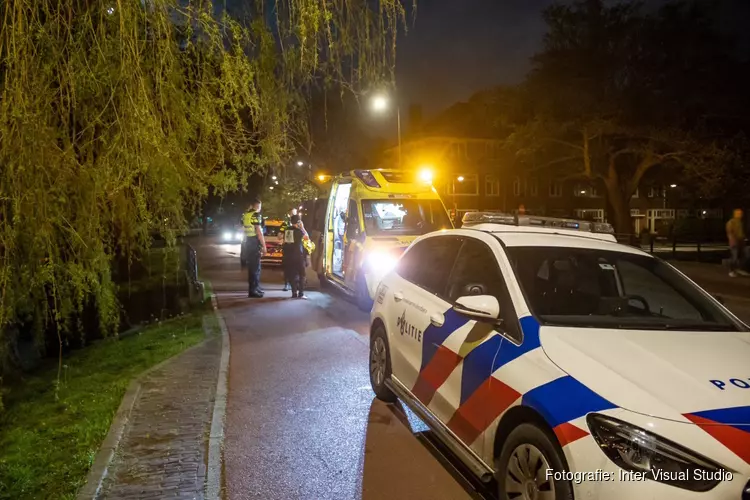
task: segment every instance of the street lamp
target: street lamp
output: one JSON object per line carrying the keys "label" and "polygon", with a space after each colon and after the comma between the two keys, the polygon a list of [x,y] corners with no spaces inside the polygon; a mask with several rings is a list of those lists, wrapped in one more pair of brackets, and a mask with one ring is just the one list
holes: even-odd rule
{"label": "street lamp", "polygon": [[456,180],[460,183],[464,181],[465,180],[464,176],[459,175],[453,179],[452,186],[452,190],[453,206],[455,215],[457,218],[457,205],[456,201],[455,182]]}
{"label": "street lamp", "polygon": [[677,184],[672,184],[671,183],[670,188],[676,188],[677,186]]}
{"label": "street lamp", "polygon": [[304,165],[304,162],[302,161],[297,161],[297,166],[301,166],[300,167]]}
{"label": "street lamp", "polygon": [[[372,108],[375,113],[383,113],[389,108],[389,99],[384,95],[380,94],[373,97],[371,103]],[[397,124],[398,148],[398,163],[400,168],[402,162],[401,143],[402,145],[401,136],[400,107],[396,104]]]}
{"label": "street lamp", "polygon": [[277,180],[277,176],[275,175],[273,175],[272,178],[272,180],[276,181]]}

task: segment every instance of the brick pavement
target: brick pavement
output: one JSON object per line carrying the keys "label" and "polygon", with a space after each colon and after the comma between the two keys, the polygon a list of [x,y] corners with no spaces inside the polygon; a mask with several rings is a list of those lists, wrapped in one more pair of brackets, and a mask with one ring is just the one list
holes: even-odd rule
{"label": "brick pavement", "polygon": [[221,336],[213,335],[208,341],[185,352],[145,376],[117,451],[110,465],[98,498],[105,499],[155,499],[160,498],[203,499],[206,474],[207,446],[221,354]]}

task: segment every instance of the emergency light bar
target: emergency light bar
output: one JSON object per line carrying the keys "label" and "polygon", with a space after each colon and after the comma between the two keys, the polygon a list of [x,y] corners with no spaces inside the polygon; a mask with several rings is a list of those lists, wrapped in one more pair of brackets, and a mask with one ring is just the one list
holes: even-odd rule
{"label": "emergency light bar", "polygon": [[589,232],[596,233],[601,233],[614,234],[614,229],[611,224],[598,222],[582,221],[571,219],[547,217],[528,215],[513,215],[497,212],[468,212],[464,214],[462,221],[464,226],[469,226],[484,223],[509,225],[518,226],[532,226],[556,228]]}

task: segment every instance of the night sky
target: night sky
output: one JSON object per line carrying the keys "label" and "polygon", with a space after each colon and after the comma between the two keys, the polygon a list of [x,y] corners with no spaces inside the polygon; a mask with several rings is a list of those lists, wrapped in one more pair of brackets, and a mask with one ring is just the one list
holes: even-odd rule
{"label": "night sky", "polygon": [[551,4],[554,0],[418,0],[417,16],[406,35],[401,37],[397,50],[397,80],[400,104],[404,110],[411,104],[421,104],[426,114],[431,115],[458,101],[465,100],[478,90],[498,84],[519,82],[529,68],[529,57],[541,48],[542,39],[546,29],[541,17],[541,10]]}

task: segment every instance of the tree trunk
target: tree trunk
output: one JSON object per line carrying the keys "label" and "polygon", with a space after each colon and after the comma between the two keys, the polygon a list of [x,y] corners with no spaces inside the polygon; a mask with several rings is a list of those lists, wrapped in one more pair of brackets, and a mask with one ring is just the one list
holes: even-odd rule
{"label": "tree trunk", "polygon": [[607,218],[614,227],[618,240],[631,240],[634,235],[634,226],[630,214],[630,209],[629,204],[630,198],[625,195],[620,188],[618,183],[608,179],[605,183],[607,194],[607,201],[608,206],[611,210],[611,216]]}

